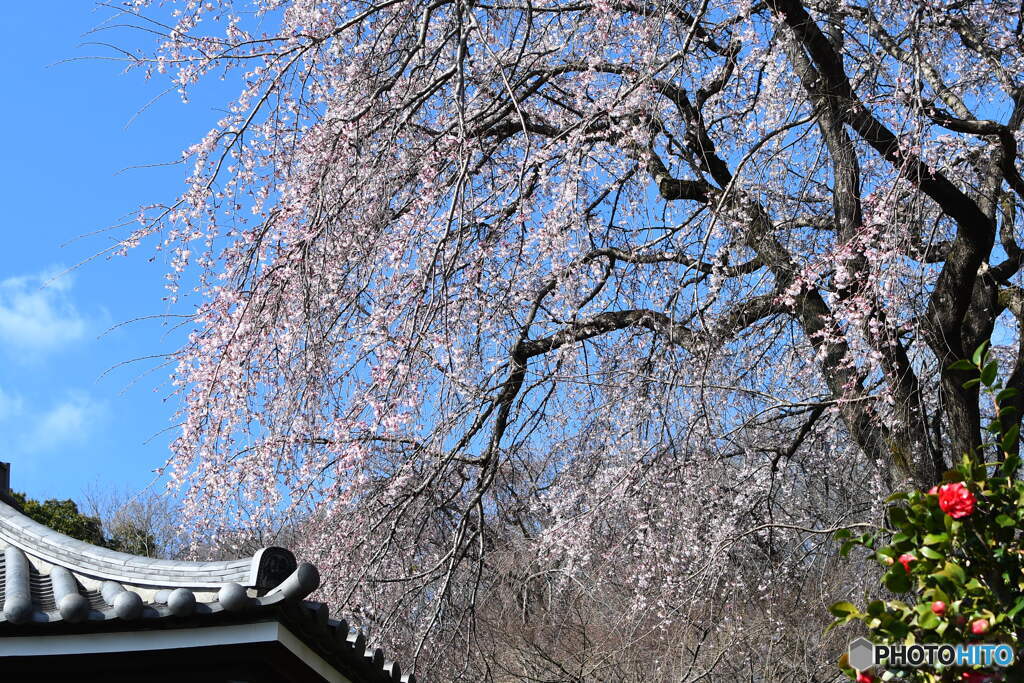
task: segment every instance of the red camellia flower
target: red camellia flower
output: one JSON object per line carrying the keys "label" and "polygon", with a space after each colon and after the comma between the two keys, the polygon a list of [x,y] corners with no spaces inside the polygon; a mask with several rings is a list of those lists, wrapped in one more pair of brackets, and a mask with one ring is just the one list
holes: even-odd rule
{"label": "red camellia flower", "polygon": [[974,635],[983,635],[989,631],[990,625],[987,619],[977,619],[971,623],[971,630]]}
{"label": "red camellia flower", "polygon": [[945,615],[946,611],[946,604],[942,601],[934,601],[931,605],[931,611],[940,617]]}
{"label": "red camellia flower", "polygon": [[996,680],[991,673],[972,671],[967,671],[962,674],[962,680],[971,683],[989,683],[992,681]]}
{"label": "red camellia flower", "polygon": [[958,482],[941,485],[937,493],[939,506],[941,510],[953,518],[958,519],[968,516],[973,513],[975,507],[976,499],[963,483]]}
{"label": "red camellia flower", "polygon": [[910,564],[917,559],[914,556],[908,553],[904,553],[898,557],[897,561],[902,564],[906,572],[910,573]]}
{"label": "red camellia flower", "polygon": [[858,672],[856,679],[856,683],[873,683],[875,679],[872,675],[866,672]]}

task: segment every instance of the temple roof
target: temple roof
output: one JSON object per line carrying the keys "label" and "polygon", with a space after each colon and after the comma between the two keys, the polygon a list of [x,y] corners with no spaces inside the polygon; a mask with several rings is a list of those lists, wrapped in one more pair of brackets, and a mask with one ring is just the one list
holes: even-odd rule
{"label": "temple roof", "polygon": [[318,570],[309,563],[298,563],[290,551],[275,547],[264,548],[249,558],[228,561],[196,562],[154,559],[122,553],[85,543],[45,527],[19,512],[6,492],[6,472],[0,472],[0,657],[19,655],[5,645],[5,637],[42,637],[52,634],[102,633],[116,631],[199,627],[274,621],[282,623],[353,683],[415,681],[415,677],[401,675],[397,663],[385,661],[382,651],[366,648],[366,636],[358,630],[350,630],[346,622],[329,618],[327,606],[304,599],[321,585]]}

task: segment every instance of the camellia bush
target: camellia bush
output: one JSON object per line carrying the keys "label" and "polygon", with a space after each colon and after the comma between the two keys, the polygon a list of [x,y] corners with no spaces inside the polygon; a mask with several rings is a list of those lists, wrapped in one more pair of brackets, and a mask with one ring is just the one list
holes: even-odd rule
{"label": "camellia bush", "polygon": [[[1004,388],[998,377],[998,365],[982,345],[970,361],[958,361],[950,370],[976,370],[979,374],[966,385],[979,385],[991,401],[990,440],[974,453],[964,455],[958,466],[944,475],[943,482],[928,489],[895,494],[888,499],[887,519],[891,529],[855,537],[848,529],[838,532],[844,557],[854,546],[865,546],[885,569],[881,583],[895,598],[871,600],[863,610],[847,600],[833,604],[830,609],[836,618],[830,628],[857,621],[867,627],[867,638],[877,644],[1008,644],[1016,651],[1024,633],[1024,556],[1017,531],[1024,519],[1024,481],[1020,481],[1019,427],[1009,425],[1016,389]],[[852,669],[845,654],[839,661],[844,672],[859,683],[892,680],[927,681],[988,681],[1021,680],[1024,668],[1019,661],[1006,669],[957,667],[905,668],[878,667],[863,672]]]}

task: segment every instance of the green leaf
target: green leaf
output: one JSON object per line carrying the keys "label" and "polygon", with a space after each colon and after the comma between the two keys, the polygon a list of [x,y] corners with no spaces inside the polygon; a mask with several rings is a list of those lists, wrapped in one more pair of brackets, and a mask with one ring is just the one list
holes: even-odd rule
{"label": "green leaf", "polygon": [[948,366],[947,370],[958,370],[967,371],[975,369],[976,366],[966,359],[960,359]]}
{"label": "green leaf", "polygon": [[998,371],[998,364],[994,360],[987,363],[981,373],[981,381],[987,386],[992,386]]}
{"label": "green leaf", "polygon": [[852,536],[852,532],[848,529],[841,529],[836,531],[833,536],[834,540],[842,540],[850,538]]}
{"label": "green leaf", "polygon": [[973,378],[963,383],[962,388],[967,389],[977,386],[981,382],[981,378]]}
{"label": "green leaf", "polygon": [[963,569],[957,564],[955,562],[947,561],[943,569],[939,573],[949,577],[953,581],[962,586],[967,580],[966,574]]}
{"label": "green leaf", "polygon": [[1010,452],[1019,439],[1020,430],[1020,426],[1015,424],[1008,430],[1002,438],[1001,443],[1002,450],[1005,452]]}
{"label": "green leaf", "polygon": [[961,587],[953,583],[948,577],[943,575],[940,573],[935,573],[930,578],[930,580],[935,582],[939,586],[947,593],[958,594],[962,592]]}
{"label": "green leaf", "polygon": [[920,553],[926,558],[935,560],[944,558],[943,554],[927,546],[921,546],[919,549]]}
{"label": "green leaf", "polygon": [[975,366],[981,366],[986,356],[985,350],[988,344],[987,340],[977,347],[972,356],[972,361]]}
{"label": "green leaf", "polygon": [[997,402],[1001,403],[1007,400],[1009,400],[1017,396],[1020,392],[1015,388],[1010,387],[1002,389],[997,395],[996,398]]}
{"label": "green leaf", "polygon": [[906,512],[903,508],[893,506],[888,509],[889,520],[896,526],[902,528],[908,525],[908,520]]}
{"label": "green leaf", "polygon": [[1001,473],[1005,476],[1010,476],[1017,471],[1021,463],[1021,457],[1017,454],[1008,456],[1001,466]]}
{"label": "green leaf", "polygon": [[847,601],[841,601],[833,604],[829,607],[829,611],[838,618],[842,618],[850,616],[860,616],[860,611],[856,606]]}
{"label": "green leaf", "polygon": [[1006,613],[1009,618],[1012,619],[1024,608],[1024,596],[1018,599],[1013,608],[1012,608]]}
{"label": "green leaf", "polygon": [[928,630],[934,630],[940,623],[940,618],[929,609],[921,614],[918,619],[918,625],[922,628]]}
{"label": "green leaf", "polygon": [[976,578],[972,578],[964,585],[964,589],[969,593],[978,594],[984,593],[986,589],[984,585]]}
{"label": "green leaf", "polygon": [[883,584],[891,591],[898,594],[905,593],[910,590],[910,579],[907,573],[902,566],[897,565],[883,576]]}
{"label": "green leaf", "polygon": [[1014,519],[1005,514],[999,514],[995,519],[996,523],[1001,527],[1005,528],[1014,526],[1016,523]]}
{"label": "green leaf", "polygon": [[937,545],[942,544],[948,541],[949,537],[947,533],[940,533],[936,534],[926,534],[923,538],[923,543],[927,545]]}

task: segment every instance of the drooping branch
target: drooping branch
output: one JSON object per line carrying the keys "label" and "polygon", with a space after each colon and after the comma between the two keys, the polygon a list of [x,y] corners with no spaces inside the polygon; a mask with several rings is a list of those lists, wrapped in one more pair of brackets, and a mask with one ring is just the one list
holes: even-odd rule
{"label": "drooping branch", "polygon": [[[307,522],[311,547],[345,575],[336,590],[379,630],[436,652],[443,680],[509,677],[679,680],[690,678],[824,680],[816,644],[773,658],[773,672],[744,670],[732,661],[763,661],[735,642],[703,644],[710,615],[736,600],[733,587],[769,583],[773,599],[790,600],[830,555],[789,532],[864,521],[866,493],[927,480],[946,450],[968,446],[978,406],[942,368],[993,330],[993,317],[1007,308],[1018,314],[1021,255],[1015,219],[1022,202],[1014,139],[1024,117],[1024,99],[1012,91],[1024,45],[1006,32],[1012,3],[957,4],[958,26],[897,3],[880,12],[837,2],[708,3],[703,0],[581,2],[387,0],[370,6],[253,0],[266,15],[258,28],[244,16],[219,36],[210,31],[228,1],[189,4],[180,27],[167,28],[161,62],[184,86],[235,66],[244,88],[211,135],[189,151],[195,169],[181,203],[145,229],[175,253],[174,266],[195,269],[205,301],[176,377],[186,413],[174,457],[180,473],[239,510],[242,523],[269,523],[288,501]],[[770,536],[731,540],[722,588],[711,586],[706,561],[730,528],[772,529]],[[1010,116],[970,112],[979,91],[1010,97]],[[600,668],[623,652],[658,651],[642,670]],[[531,627],[503,634],[505,597]],[[687,643],[686,673],[663,663],[682,661],[669,639]],[[677,491],[718,501],[713,517]],[[216,507],[195,494],[191,510],[205,520]],[[1008,382],[1024,384],[1024,348]],[[996,236],[1007,259],[990,265]]]}
{"label": "drooping branch", "polygon": [[[841,58],[799,0],[770,0],[769,5],[792,31],[813,62],[819,78],[832,97],[842,100],[843,120],[910,182],[917,186],[957,223],[957,237],[930,296],[926,326],[929,344],[942,367],[947,367],[981,339],[962,339],[962,323],[974,298],[985,299],[984,293],[974,294],[980,267],[991,252],[995,235],[995,221],[940,171],[930,168],[915,155],[906,150],[896,135],[871,114],[854,92]],[[964,377],[960,373],[945,371],[944,382],[957,451],[972,452],[980,441],[980,421],[977,408],[977,390],[963,390]],[[977,333],[983,335],[990,324],[975,325]]]}
{"label": "drooping branch", "polygon": [[843,120],[906,178],[916,185],[957,222],[960,231],[969,242],[981,250],[990,242],[993,232],[991,221],[981,212],[976,203],[939,171],[930,168],[915,155],[905,149],[896,135],[870,113],[854,92],[840,57],[799,0],[769,0],[768,5],[781,16],[794,33],[817,67],[818,75],[831,96],[843,101]]}

